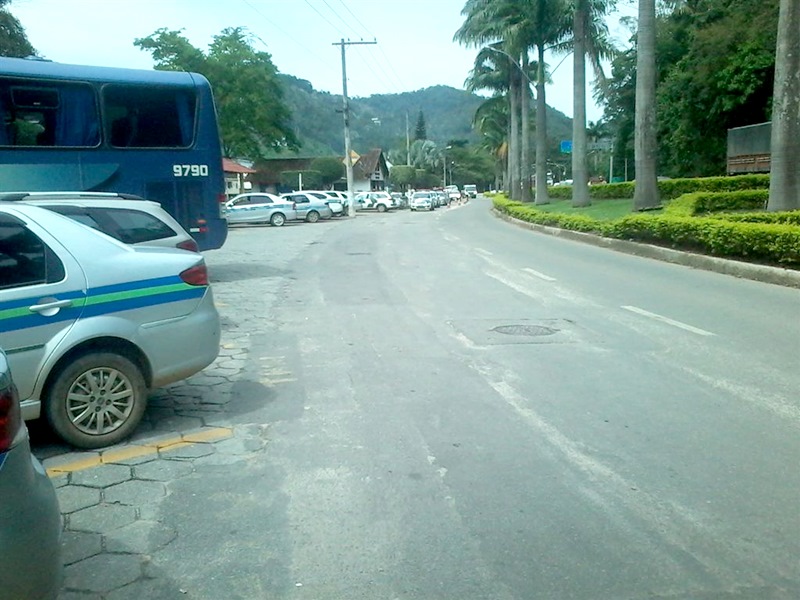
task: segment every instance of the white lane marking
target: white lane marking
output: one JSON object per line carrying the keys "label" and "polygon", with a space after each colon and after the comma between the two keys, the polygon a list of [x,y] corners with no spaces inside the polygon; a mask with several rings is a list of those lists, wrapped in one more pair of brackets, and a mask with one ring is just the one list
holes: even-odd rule
{"label": "white lane marking", "polygon": [[477,254],[485,258],[492,257],[493,255],[492,253],[486,250],[480,248],[476,248],[475,251]]}
{"label": "white lane marking", "polygon": [[461,239],[459,237],[454,235],[445,233],[444,235],[444,239],[449,242],[453,242],[458,241]]}
{"label": "white lane marking", "polygon": [[[725,538],[707,526],[701,516],[682,504],[671,500],[663,493],[658,496],[644,488],[633,480],[628,479],[600,460],[591,456],[587,450],[592,448],[584,442],[571,439],[546,420],[535,410],[529,406],[529,401],[508,382],[508,374],[498,378],[497,369],[486,366],[471,365],[484,380],[523,420],[532,429],[561,454],[568,463],[587,477],[575,491],[607,512],[612,518],[620,516],[620,507],[626,507],[647,523],[647,528],[677,548],[692,553],[693,557],[708,568],[718,568],[732,575],[733,571],[720,558]],[[700,534],[709,545],[703,548],[690,541]],[[733,555],[744,560],[744,554],[739,550]]]}
{"label": "white lane marking", "polygon": [[529,274],[546,281],[552,281],[550,282],[556,281],[556,279],[530,268],[523,268],[522,270]]}
{"label": "white lane marking", "polygon": [[702,336],[715,336],[715,334],[711,332],[677,321],[661,315],[656,314],[634,306],[622,306],[623,309],[673,326]]}
{"label": "white lane marking", "polygon": [[545,299],[543,295],[521,285],[502,276],[502,275],[486,272],[485,274],[514,290],[529,297],[543,302]]}

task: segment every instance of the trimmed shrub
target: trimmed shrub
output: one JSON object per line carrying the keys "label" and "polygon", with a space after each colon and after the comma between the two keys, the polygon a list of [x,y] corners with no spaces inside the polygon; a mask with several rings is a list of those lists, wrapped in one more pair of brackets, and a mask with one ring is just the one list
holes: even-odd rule
{"label": "trimmed shrub", "polygon": [[[729,192],[769,188],[769,174],[755,174],[750,175],[699,178],[669,179],[658,181],[659,195],[663,201],[675,199],[685,194],[700,192]],[[589,195],[592,200],[611,199],[633,199],[636,182],[623,182],[621,183],[601,184],[589,186]],[[572,199],[572,186],[558,186],[549,188],[550,197],[561,199]]]}
{"label": "trimmed shrub", "polygon": [[713,214],[707,215],[710,217],[735,222],[765,223],[778,224],[786,224],[800,227],[800,211],[791,211],[789,212],[760,212],[729,214],[725,213]]}
{"label": "trimmed shrub", "polygon": [[[680,210],[661,215],[636,213],[613,221],[601,221],[582,215],[569,215],[545,212],[537,209],[532,205],[509,201],[502,195],[493,200],[496,209],[520,220],[578,231],[596,233],[608,237],[664,245],[682,249],[706,252],[713,255],[748,259],[794,266],[800,265],[800,227],[794,224],[800,219],[800,211],[783,214],[787,222],[741,222],[724,218],[719,215],[698,217],[687,214],[680,214]],[[690,200],[678,205],[684,212],[697,207]],[[726,201],[736,203],[728,197]]]}
{"label": "trimmed shrub", "polygon": [[741,210],[759,210],[764,208],[768,200],[769,189],[753,189],[730,192],[698,192],[685,194],[667,203],[665,207],[665,214],[680,216],[692,216],[706,213]]}

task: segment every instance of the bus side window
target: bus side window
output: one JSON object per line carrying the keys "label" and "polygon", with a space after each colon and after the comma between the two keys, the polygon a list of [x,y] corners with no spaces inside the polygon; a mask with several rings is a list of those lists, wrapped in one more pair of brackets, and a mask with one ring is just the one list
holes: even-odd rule
{"label": "bus side window", "polygon": [[112,121],[110,136],[110,142],[112,146],[119,147],[128,147],[136,145],[134,142],[137,130],[137,125],[138,121],[135,109],[133,109],[124,116],[117,118]]}

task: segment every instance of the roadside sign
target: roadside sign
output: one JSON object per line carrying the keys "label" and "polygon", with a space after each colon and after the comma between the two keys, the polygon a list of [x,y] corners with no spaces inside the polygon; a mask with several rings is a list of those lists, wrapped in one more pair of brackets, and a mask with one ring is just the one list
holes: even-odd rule
{"label": "roadside sign", "polygon": [[561,153],[568,154],[572,153],[572,140],[562,140],[560,143],[560,149]]}

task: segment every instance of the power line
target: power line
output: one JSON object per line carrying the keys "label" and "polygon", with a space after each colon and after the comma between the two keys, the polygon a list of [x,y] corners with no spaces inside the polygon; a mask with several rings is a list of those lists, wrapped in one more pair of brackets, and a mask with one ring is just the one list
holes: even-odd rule
{"label": "power line", "polygon": [[321,0],[335,16],[347,27],[357,35],[359,35],[355,28],[349,23],[329,4],[327,0]]}
{"label": "power line", "polygon": [[315,7],[308,0],[304,0],[307,5],[315,12],[327,23],[332,27],[333,27],[343,38],[345,34],[337,27],[332,23]]}
{"label": "power line", "polygon": [[363,29],[367,33],[367,37],[372,37],[374,40],[376,36],[373,35],[367,27],[363,25],[363,24],[358,18],[350,9],[345,3],[344,0],[338,0],[342,5],[353,18]]}
{"label": "power line", "polygon": [[[303,49],[305,53],[309,52],[308,48],[299,42],[297,38],[293,37],[286,33],[282,27],[270,19],[257,8],[248,0],[240,0],[252,10],[271,25],[279,32],[299,47]],[[323,59],[318,55],[311,54],[319,62],[327,67],[330,63]],[[249,32],[267,48],[269,48],[269,46],[261,37],[251,32]]]}

